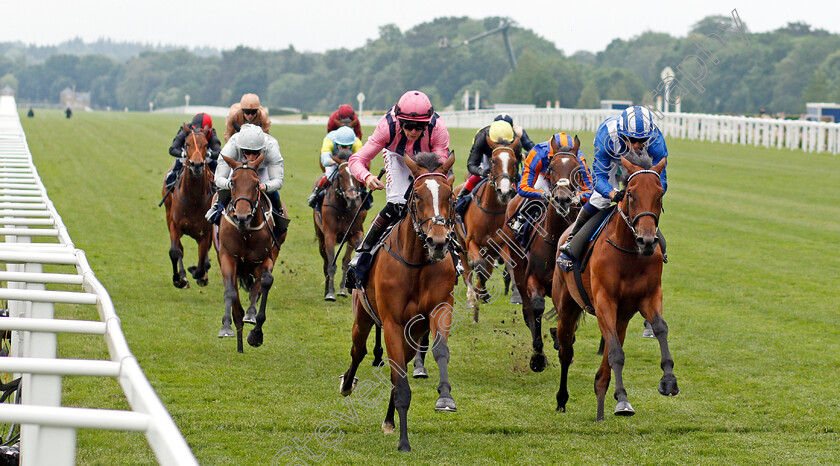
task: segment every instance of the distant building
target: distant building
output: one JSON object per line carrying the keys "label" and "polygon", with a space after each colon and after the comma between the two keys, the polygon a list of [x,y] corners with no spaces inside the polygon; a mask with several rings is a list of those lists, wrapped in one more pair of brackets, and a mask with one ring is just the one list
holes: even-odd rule
{"label": "distant building", "polygon": [[840,104],[834,103],[806,103],[806,112],[805,119],[815,121],[831,122],[834,123],[840,122]]}
{"label": "distant building", "polygon": [[76,92],[74,88],[66,87],[60,94],[60,102],[62,106],[66,108],[79,109],[89,108],[90,104],[90,92]]}

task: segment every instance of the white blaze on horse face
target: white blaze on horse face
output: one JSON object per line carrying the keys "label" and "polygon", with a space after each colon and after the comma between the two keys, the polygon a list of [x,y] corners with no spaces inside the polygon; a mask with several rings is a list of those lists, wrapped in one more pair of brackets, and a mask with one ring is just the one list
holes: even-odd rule
{"label": "white blaze on horse face", "polygon": [[[510,162],[510,154],[506,152],[502,152],[499,154],[499,158],[502,164],[503,169],[503,173],[508,173],[508,166]],[[508,193],[511,188],[511,184],[509,179],[503,178],[499,184],[499,188],[501,192],[505,194]]]}
{"label": "white blaze on horse face", "polygon": [[425,183],[430,192],[432,196],[432,201],[434,208],[434,216],[440,216],[439,203],[439,188],[440,186],[438,182],[432,179],[426,179]]}
{"label": "white blaze on horse face", "polygon": [[350,174],[352,178],[352,175],[350,171],[349,165],[348,165],[344,167],[346,168],[345,169],[349,176]]}

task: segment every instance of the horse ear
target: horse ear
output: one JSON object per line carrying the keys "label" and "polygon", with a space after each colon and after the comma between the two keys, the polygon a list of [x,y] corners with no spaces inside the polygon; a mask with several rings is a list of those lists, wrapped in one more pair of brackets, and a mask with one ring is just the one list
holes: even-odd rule
{"label": "horse ear", "polygon": [[410,170],[416,179],[420,174],[421,169],[414,161],[411,156],[405,155],[403,158],[406,165]]}
{"label": "horse ear", "polygon": [[241,164],[243,163],[238,162],[233,159],[228,157],[229,156],[222,155],[222,157],[226,164],[231,168],[236,168],[243,165]]}
{"label": "horse ear", "polygon": [[450,151],[450,153],[447,159],[436,171],[445,175],[449,172],[455,161],[454,151]]}
{"label": "horse ear", "polygon": [[572,151],[573,152],[577,155],[580,147],[580,141],[577,135],[575,135],[574,140],[574,145]]}
{"label": "horse ear", "polygon": [[184,123],[182,127],[182,130],[186,133],[190,133],[191,131],[191,129],[187,123]]}
{"label": "horse ear", "polygon": [[498,145],[499,144],[495,142],[490,138],[489,134],[488,134],[485,139],[491,150],[495,149]]}
{"label": "horse ear", "polygon": [[212,129],[210,126],[205,126],[202,128],[202,132],[205,136],[205,138],[209,139]]}
{"label": "horse ear", "polygon": [[655,171],[661,175],[661,173],[664,169],[667,163],[667,157],[664,157],[658,164],[651,168]]}
{"label": "horse ear", "polygon": [[641,170],[641,168],[637,166],[622,156],[621,159],[622,164],[625,169],[626,170],[628,175],[629,175],[637,171]]}
{"label": "horse ear", "polygon": [[257,169],[265,159],[265,152],[262,152],[253,163],[252,168]]}

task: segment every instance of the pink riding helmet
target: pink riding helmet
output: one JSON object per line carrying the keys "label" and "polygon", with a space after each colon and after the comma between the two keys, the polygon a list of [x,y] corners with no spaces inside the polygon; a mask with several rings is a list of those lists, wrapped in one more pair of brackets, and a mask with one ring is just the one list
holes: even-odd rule
{"label": "pink riding helmet", "polygon": [[413,90],[405,93],[399,100],[395,108],[395,113],[398,119],[425,122],[430,121],[434,113],[434,109],[428,97],[423,93],[417,90]]}

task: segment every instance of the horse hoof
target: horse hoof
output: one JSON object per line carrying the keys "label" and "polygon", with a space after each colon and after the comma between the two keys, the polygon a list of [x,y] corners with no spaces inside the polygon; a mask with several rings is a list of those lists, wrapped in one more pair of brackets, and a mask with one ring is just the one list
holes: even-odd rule
{"label": "horse hoof", "polygon": [[530,360],[530,367],[532,371],[537,373],[542,372],[545,368],[547,364],[547,358],[544,353],[537,353],[533,354]]}
{"label": "horse hoof", "polygon": [[195,266],[192,266],[188,267],[187,271],[192,275],[193,279],[197,279],[198,278],[196,275],[197,267]]}
{"label": "horse hoof", "polygon": [[185,288],[189,288],[189,283],[186,279],[179,276],[173,276],[173,283],[175,287],[181,289]]}
{"label": "horse hoof", "polygon": [[651,326],[646,321],[645,323],[645,328],[642,334],[643,339],[644,338],[656,338],[654,331],[653,331]]}
{"label": "horse hoof", "polygon": [[337,294],[342,297],[346,297],[348,296],[348,292],[346,288],[344,289],[339,290]]}
{"label": "horse hoof", "polygon": [[664,396],[677,396],[680,391],[677,384],[676,378],[665,379],[660,380],[659,389],[660,394]]}
{"label": "horse hoof", "polygon": [[443,412],[456,412],[457,410],[455,402],[453,398],[449,397],[444,397],[442,396],[438,398],[435,406],[435,410]]}
{"label": "horse hoof", "polygon": [[344,384],[344,380],[345,376],[343,374],[339,377],[340,381],[339,388],[341,396],[349,396],[355,389],[358,382],[358,377],[354,377],[353,383],[349,389],[345,389]]}
{"label": "horse hoof", "polygon": [[224,327],[219,331],[218,336],[220,338],[231,337],[235,336],[235,334],[231,327],[227,326],[229,327]]}
{"label": "horse hoof", "polygon": [[619,401],[616,405],[614,414],[618,416],[631,416],[635,414],[635,412],[629,402],[625,401]]}
{"label": "horse hoof", "polygon": [[197,285],[201,287],[207,286],[208,282],[208,279],[205,275],[205,277],[197,279],[196,280]]}
{"label": "horse hoof", "polygon": [[252,329],[249,333],[247,339],[248,344],[253,347],[258,347],[262,345],[263,341],[263,334],[260,330],[259,332]]}
{"label": "horse hoof", "polygon": [[392,423],[387,422],[383,422],[382,427],[383,433],[387,435],[393,434],[395,431],[395,425]]}
{"label": "horse hoof", "polygon": [[384,361],[380,358],[376,358],[372,363],[372,366],[375,367],[381,367],[384,365]]}
{"label": "horse hoof", "polygon": [[252,324],[256,324],[256,311],[251,309],[249,309],[246,313],[243,318],[243,322]]}
{"label": "horse hoof", "polygon": [[516,294],[515,294],[511,297],[510,302],[510,304],[517,305],[522,305],[522,301],[520,296]]}
{"label": "horse hoof", "polygon": [[411,452],[411,448],[408,442],[407,441],[403,442],[401,441],[398,447],[398,451],[406,453]]}
{"label": "horse hoof", "polygon": [[336,301],[336,297],[335,294],[331,293],[329,293],[324,296],[324,300],[333,302]]}
{"label": "horse hoof", "polygon": [[422,367],[415,367],[414,371],[413,372],[413,378],[418,379],[427,379],[428,377],[428,373],[424,366],[420,366]]}

